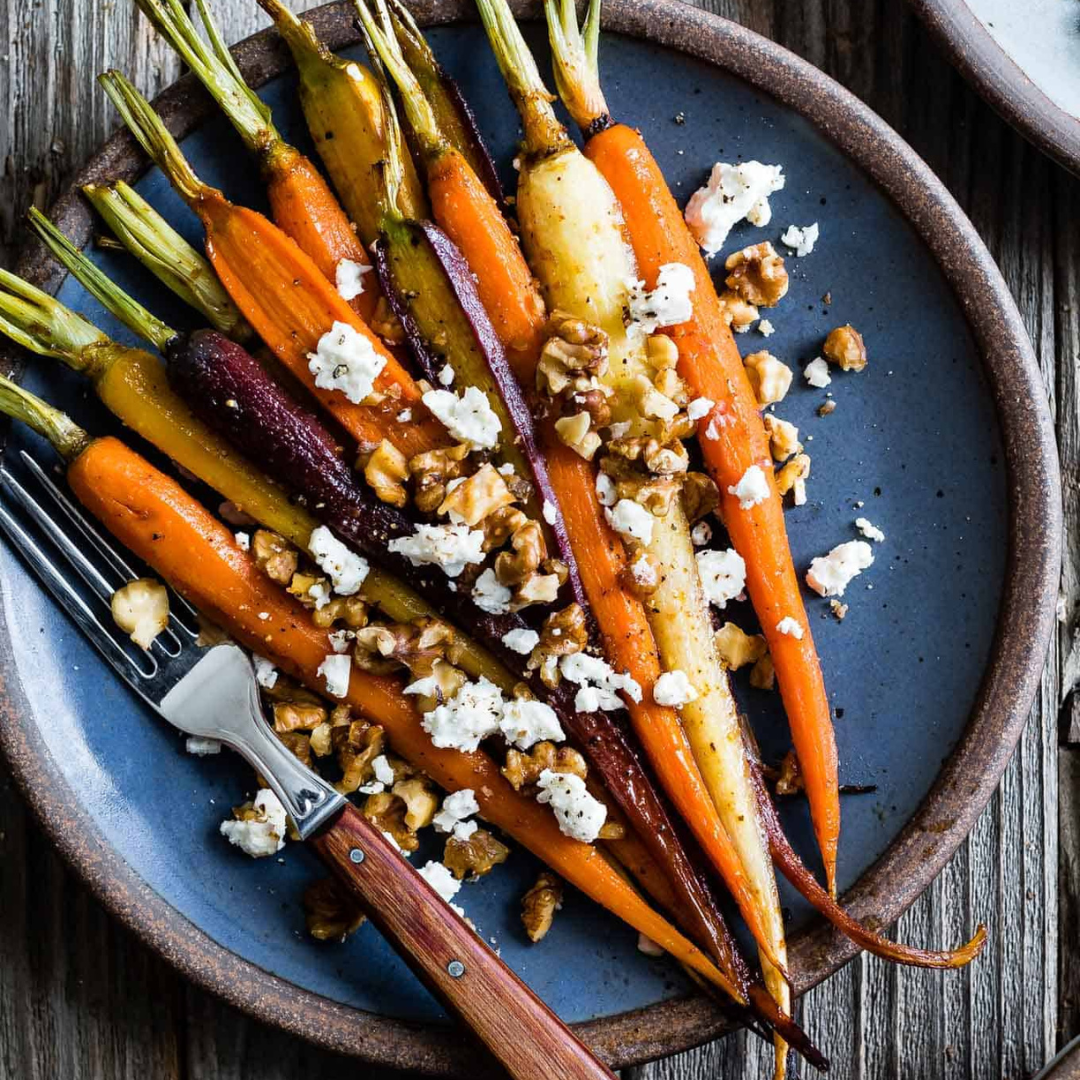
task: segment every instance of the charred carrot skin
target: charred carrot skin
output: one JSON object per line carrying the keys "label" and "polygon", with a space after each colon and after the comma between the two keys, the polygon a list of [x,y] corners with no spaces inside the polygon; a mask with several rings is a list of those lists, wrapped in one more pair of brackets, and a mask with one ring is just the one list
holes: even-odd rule
{"label": "charred carrot skin", "polygon": [[[69,465],[68,480],[78,500],[124,544],[206,614],[246,646],[261,653],[316,692],[326,692],[318,668],[332,651],[327,630],[316,628],[303,606],[264,576],[247,553],[240,549],[229,531],[175,483],[113,437],[94,440]],[[514,791],[488,755],[436,749],[420,725],[418,713],[397,680],[370,675],[354,667],[345,702],[385,729],[396,751],[450,792],[472,787],[486,820],[503,829],[585,893],[661,945],[711,983],[740,1000],[737,990],[697,949],[645,903],[594,848],[564,836],[546,808]]]}
{"label": "charred carrot skin", "polygon": [[[659,168],[638,131],[616,123],[589,138],[584,150],[613,188],[624,210],[627,232],[647,284],[655,287],[659,267],[677,261],[694,270],[693,319],[667,331],[679,344],[679,372],[696,395],[716,402],[714,410],[699,423],[699,439],[706,466],[721,491],[721,515],[733,544],[746,561],[748,591],[772,655],[807,793],[830,893],[834,893],[840,818],[837,751],[827,696],[787,539],[782,503],[772,478],[772,458],[758,406],[729,327],[725,322],[708,269]],[[770,497],[746,511],[729,491],[753,464],[761,466],[770,482]],[[801,640],[775,629],[785,615],[797,619],[804,631]]]}

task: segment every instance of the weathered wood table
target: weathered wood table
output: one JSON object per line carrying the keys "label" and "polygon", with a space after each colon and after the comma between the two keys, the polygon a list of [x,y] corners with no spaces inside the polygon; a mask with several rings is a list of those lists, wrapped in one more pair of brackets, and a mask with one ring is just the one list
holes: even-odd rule
{"label": "weathered wood table", "polygon": [[[1059,634],[1021,747],[972,836],[898,929],[903,940],[935,946],[962,940],[964,928],[979,919],[990,924],[991,940],[982,960],[966,971],[941,977],[858,959],[809,997],[805,1016],[809,1033],[832,1059],[836,1078],[1014,1078],[1029,1077],[1080,1025],[1080,711],[1075,722],[1067,695],[1080,673],[1080,647],[1072,643],[1080,605],[1080,491],[1080,182],[1043,158],[1002,123],[956,75],[901,0],[705,0],[706,5],[787,46],[836,77],[893,125],[939,174],[968,213],[999,263],[1026,320],[1058,419],[1069,532]],[[10,780],[0,772],[0,1080],[118,1080],[334,1079],[354,1068],[349,1062],[263,1027],[190,986],[113,922],[68,874],[36,830]],[[31,201],[45,208],[80,161],[111,131],[116,118],[90,79],[109,65],[121,67],[151,94],[177,77],[177,62],[126,0],[0,0],[0,156],[0,258],[9,266],[23,240],[22,216]],[[757,1039],[735,1038],[627,1073],[634,1080],[703,1080],[767,1075]],[[236,41],[266,23],[253,0],[217,0],[227,40]],[[290,0],[298,11],[315,0]]]}

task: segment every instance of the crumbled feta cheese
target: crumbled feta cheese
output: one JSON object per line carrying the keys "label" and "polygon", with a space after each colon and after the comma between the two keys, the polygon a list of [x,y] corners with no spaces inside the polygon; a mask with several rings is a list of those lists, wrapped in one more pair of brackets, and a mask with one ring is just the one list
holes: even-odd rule
{"label": "crumbled feta cheese", "polygon": [[352,642],[355,638],[355,632],[347,629],[341,629],[330,632],[328,635],[331,647],[334,652],[340,654],[348,651]]}
{"label": "crumbled feta cheese", "polygon": [[658,583],[658,575],[655,567],[648,557],[647,553],[643,551],[628,566],[635,583],[645,589],[655,588]]}
{"label": "crumbled feta cheese", "polygon": [[699,575],[705,593],[710,603],[721,609],[725,608],[729,600],[740,599],[745,587],[746,569],[744,560],[733,548],[722,551],[708,550],[696,553],[696,558]]}
{"label": "crumbled feta cheese", "polygon": [[631,329],[646,335],[651,335],[660,327],[676,326],[692,318],[693,308],[691,297],[696,285],[693,269],[681,263],[667,263],[659,268],[656,288],[651,291],[647,290],[643,280],[631,280],[627,282],[629,292],[627,306]]}
{"label": "crumbled feta cheese", "polygon": [[606,807],[587,791],[584,781],[578,776],[546,769],[541,772],[538,782],[537,800],[541,803],[550,805],[556,816],[561,833],[585,843],[592,843],[597,837],[606,819]]}
{"label": "crumbled feta cheese", "polygon": [[715,163],[706,186],[699,189],[691,196],[685,211],[686,222],[698,243],[709,256],[716,254],[724,245],[733,226],[744,219],[759,227],[767,225],[771,219],[769,196],[784,187],[785,179],[780,166],[764,165],[756,160],[738,164]]}
{"label": "crumbled feta cheese", "polygon": [[185,746],[187,753],[199,756],[207,756],[219,754],[224,746],[220,740],[208,737],[190,736],[186,739]]}
{"label": "crumbled feta cheese", "polygon": [[384,792],[386,786],[383,782],[376,780],[372,780],[358,786],[357,793],[368,795],[380,794]]}
{"label": "crumbled feta cheese", "polygon": [[493,449],[497,446],[501,429],[501,422],[492,407],[487,396],[477,387],[471,386],[466,388],[461,397],[448,390],[430,390],[422,396],[423,403],[457,441],[469,443],[473,449]]}
{"label": "crumbled feta cheese", "polygon": [[473,789],[464,788],[450,794],[444,799],[440,811],[434,815],[432,821],[437,831],[443,833],[449,833],[453,831],[456,824],[478,813],[480,809]]}
{"label": "crumbled feta cheese", "polygon": [[885,541],[885,533],[864,517],[860,517],[855,520],[855,526],[864,537],[879,543]]}
{"label": "crumbled feta cheese", "polygon": [[507,702],[503,710],[503,717],[500,723],[500,729],[507,742],[512,743],[520,750],[528,750],[536,743],[542,741],[563,741],[565,736],[554,710],[544,702],[532,699],[514,699]]}
{"label": "crumbled feta cheese", "polygon": [[503,713],[504,699],[499,687],[481,675],[479,680],[463,684],[450,700],[423,715],[422,725],[436,747],[455,749],[465,752],[474,752],[482,740],[498,732]]}
{"label": "crumbled feta cheese", "polygon": [[418,695],[422,696],[435,697],[439,689],[439,683],[436,677],[434,675],[418,679],[406,685],[403,691],[406,695]]}
{"label": "crumbled feta cheese", "polygon": [[605,516],[612,529],[625,537],[636,539],[647,545],[651,541],[655,518],[652,514],[639,504],[629,499],[620,499],[613,508],[605,508]]}
{"label": "crumbled feta cheese", "polygon": [[653,690],[653,697],[656,704],[663,706],[679,707],[695,700],[699,696],[685,672],[679,669],[662,673],[656,680]]}
{"label": "crumbled feta cheese", "polygon": [[333,591],[341,595],[351,596],[357,592],[368,574],[370,568],[367,560],[351,551],[346,545],[339,541],[327,527],[321,525],[311,532],[308,544],[309,551],[317,564],[331,580]]}
{"label": "crumbled feta cheese", "polygon": [[376,780],[387,786],[393,785],[395,779],[394,771],[386,756],[380,754],[371,762]]}
{"label": "crumbled feta cheese", "polygon": [[757,329],[763,336],[768,337],[772,335],[776,330],[770,320],[763,318],[757,323]]}
{"label": "crumbled feta cheese", "polygon": [[249,551],[251,542],[250,534],[242,532],[236,532],[234,535],[235,541],[240,548],[245,551]]}
{"label": "crumbled feta cheese", "polygon": [[352,661],[351,656],[344,654],[331,653],[326,655],[324,660],[317,670],[317,674],[325,678],[326,690],[329,695],[339,698],[345,697],[348,691]]}
{"label": "crumbled feta cheese", "polygon": [[453,838],[466,843],[477,830],[478,826],[476,822],[470,820],[468,821],[460,821],[455,824],[452,831]]}
{"label": "crumbled feta cheese", "polygon": [[806,581],[809,586],[822,596],[841,596],[852,579],[873,563],[874,559],[870,545],[861,539],[842,543],[833,548],[827,555],[814,558],[806,575]]}
{"label": "crumbled feta cheese", "polygon": [[256,681],[258,685],[266,689],[273,689],[277,682],[279,673],[275,666],[267,659],[254,653],[252,657]]}
{"label": "crumbled feta cheese", "polygon": [[781,237],[781,241],[785,246],[794,249],[797,257],[803,257],[811,253],[819,236],[819,227],[817,222],[803,228],[791,224]]}
{"label": "crumbled feta cheese", "polygon": [[448,387],[453,383],[455,376],[454,370],[448,362],[437,374],[438,381],[444,387]]}
{"label": "crumbled feta cheese", "polygon": [[256,858],[274,855],[285,846],[286,828],[286,812],[276,795],[269,789],[260,789],[252,803],[256,816],[249,820],[226,820],[220,824],[220,833],[250,856]]}
{"label": "crumbled feta cheese", "polygon": [[485,612],[496,615],[509,613],[512,593],[510,589],[500,583],[493,569],[488,568],[480,576],[475,583],[472,593],[472,597],[476,605]]}
{"label": "crumbled feta cheese", "polygon": [[827,361],[821,357],[817,357],[804,367],[804,376],[809,385],[818,388],[827,387],[831,382]]}
{"label": "crumbled feta cheese", "polygon": [[307,593],[308,597],[314,602],[316,610],[320,610],[330,602],[331,597],[329,587],[326,582],[320,580],[315,582],[308,588]]}
{"label": "crumbled feta cheese", "polygon": [[657,419],[668,423],[679,414],[679,407],[674,400],[656,389],[655,385],[644,376],[640,376],[638,380],[639,405],[643,416],[649,419]]}
{"label": "crumbled feta cheese", "polygon": [[705,397],[698,397],[690,402],[687,408],[687,415],[690,420],[695,422],[705,417],[714,408],[715,402]]}
{"label": "crumbled feta cheese", "polygon": [[515,475],[515,468],[513,464],[509,462],[507,462],[498,467],[497,471],[504,477],[510,477]]}
{"label": "crumbled feta cheese", "polygon": [[616,673],[603,659],[580,652],[560,658],[559,669],[563,677],[582,688],[576,696],[575,707],[577,711],[594,712],[598,709],[612,712],[624,706],[617,692],[623,690],[634,702],[641,702],[642,692],[640,685],[629,675]]}
{"label": "crumbled feta cheese", "polygon": [[361,403],[372,394],[374,383],[386,364],[386,357],[377,351],[369,338],[355,330],[351,325],[335,321],[331,330],[323,334],[318,343],[316,352],[308,354],[309,370],[315,377],[316,388],[342,392],[347,399],[355,404]]}
{"label": "crumbled feta cheese", "polygon": [[697,523],[693,528],[691,532],[691,537],[692,543],[696,546],[703,546],[709,543],[712,538],[713,532],[712,527],[704,520]]}
{"label": "crumbled feta cheese", "polygon": [[596,491],[598,500],[601,506],[608,507],[614,506],[617,500],[616,485],[609,475],[603,471],[599,471],[596,480]]}
{"label": "crumbled feta cheese", "polygon": [[791,636],[798,640],[802,639],[804,635],[804,630],[798,620],[791,616],[785,616],[776,624],[776,630],[781,634]]}
{"label": "crumbled feta cheese", "polygon": [[557,508],[550,500],[545,499],[542,506],[542,515],[545,521],[550,525],[554,525],[557,520]]}
{"label": "crumbled feta cheese", "polygon": [[373,270],[372,266],[361,264],[347,258],[339,261],[335,269],[335,282],[338,292],[344,300],[350,301],[364,293],[363,275]]}
{"label": "crumbled feta cheese", "polygon": [[529,655],[539,642],[539,634],[534,630],[527,628],[517,628],[507,632],[501,639],[503,644],[511,650],[522,655]]}
{"label": "crumbled feta cheese", "polygon": [[767,499],[770,493],[769,486],[764,472],[759,465],[751,465],[737,484],[728,488],[728,493],[738,498],[740,509],[749,509]]}
{"label": "crumbled feta cheese", "polygon": [[[418,869],[418,873],[425,881],[439,896],[443,900],[449,904],[458,893],[461,887],[461,883],[443,863],[436,861],[430,861],[423,867]],[[450,905],[457,910],[455,905]]]}
{"label": "crumbled feta cheese", "polygon": [[396,415],[395,420],[400,423],[409,423],[412,419],[412,409],[404,409]]}
{"label": "crumbled feta cheese", "polygon": [[626,437],[630,431],[633,424],[629,421],[623,421],[610,424],[609,428],[612,439],[620,439]]}
{"label": "crumbled feta cheese", "polygon": [[467,565],[476,565],[482,563],[485,556],[483,551],[484,533],[479,530],[471,530],[465,525],[438,525],[418,524],[414,536],[395,538],[386,545],[390,552],[405,555],[414,566],[429,564],[439,565],[450,579],[458,577]]}

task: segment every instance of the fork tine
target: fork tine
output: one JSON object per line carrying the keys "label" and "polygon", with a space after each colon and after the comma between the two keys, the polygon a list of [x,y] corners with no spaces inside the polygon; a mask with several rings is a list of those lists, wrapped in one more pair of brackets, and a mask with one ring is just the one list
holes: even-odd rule
{"label": "fork tine", "polygon": [[85,601],[29,534],[21,526],[4,505],[0,502],[0,527],[14,546],[18,548],[40,580],[106,659],[129,682],[133,675],[143,679],[151,679],[157,672],[158,666],[154,656],[144,653],[150,668],[144,667],[121,646]]}
{"label": "fork tine", "polygon": [[[120,576],[124,582],[140,577],[131,566],[101,534],[47,473],[45,469],[27,451],[23,450],[19,454],[25,464],[64,514]],[[197,639],[199,632],[198,615],[195,609],[182,597],[170,590],[170,596],[176,603],[170,603],[170,620],[192,640]],[[176,615],[175,608],[177,604],[190,616],[190,625]],[[62,530],[58,530],[60,535],[64,535]]]}

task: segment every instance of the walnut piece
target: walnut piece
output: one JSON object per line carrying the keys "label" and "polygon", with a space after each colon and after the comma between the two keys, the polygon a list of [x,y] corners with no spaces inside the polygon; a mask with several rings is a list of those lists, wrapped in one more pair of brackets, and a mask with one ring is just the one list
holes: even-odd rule
{"label": "walnut piece", "polygon": [[494,512],[511,505],[515,500],[503,476],[489,463],[484,463],[476,473],[459,483],[448,485],[450,489],[438,508],[438,515],[451,515],[455,523],[459,517],[463,523],[472,529]]}
{"label": "walnut piece", "polygon": [[512,748],[508,750],[505,764],[501,772],[516,791],[535,784],[544,770],[549,769],[555,772],[570,773],[584,779],[588,772],[583,756],[571,747],[563,746],[556,748],[555,744],[546,741],[538,743],[527,753]]}
{"label": "walnut piece", "polygon": [[663,334],[652,334],[646,342],[647,356],[657,371],[669,370],[676,366],[679,356],[679,350],[677,344],[670,336]]}
{"label": "walnut piece", "polygon": [[728,621],[714,634],[714,642],[718,656],[724,667],[732,671],[737,670],[749,663],[756,663],[766,654],[767,646],[763,635],[748,635],[737,625]]}
{"label": "walnut piece", "polygon": [[835,618],[840,622],[844,619],[848,611],[848,605],[841,602],[834,598],[830,602],[830,609]]}
{"label": "walnut piece", "polygon": [[274,730],[279,734],[295,731],[310,731],[328,720],[328,711],[322,704],[302,701],[280,701],[273,704]]}
{"label": "walnut piece", "polygon": [[338,707],[334,712],[331,722],[331,744],[336,754],[343,776],[335,785],[336,789],[343,794],[350,794],[373,777],[372,762],[383,752],[384,734],[382,727],[363,720],[352,720],[347,708]]}
{"label": "walnut piece", "polygon": [[438,661],[457,664],[461,649],[456,632],[450,625],[434,617],[421,617],[410,623],[383,623],[370,625],[357,631],[355,639],[354,658],[358,666],[374,673],[386,674],[405,666],[415,678],[422,678],[432,674]]}
{"label": "walnut piece", "polygon": [[299,560],[299,552],[281,536],[268,530],[258,528],[251,539],[251,551],[259,568],[273,581],[282,585],[289,585],[298,568]]}
{"label": "walnut piece", "polygon": [[477,828],[466,841],[452,835],[447,840],[442,861],[453,873],[459,881],[467,876],[475,878],[483,876],[490,872],[494,866],[505,862],[510,850],[485,829]]}
{"label": "walnut piece", "polygon": [[732,290],[725,290],[719,297],[724,319],[735,333],[742,333],[749,329],[752,324],[759,319],[759,311],[755,306],[746,302],[739,294]]}
{"label": "walnut piece", "polygon": [[589,642],[584,610],[575,602],[547,617],[541,628],[539,641],[530,654],[527,666],[528,671],[539,670],[542,682],[549,687],[557,686],[560,678],[557,663],[559,658],[581,652]]}
{"label": "walnut piece", "polygon": [[811,459],[806,453],[798,453],[776,472],[776,486],[779,494],[783,497],[789,492],[793,493],[795,505],[803,505],[806,500],[805,480],[810,476]]}
{"label": "walnut piece", "polygon": [[415,851],[419,845],[419,839],[417,833],[406,825],[405,817],[407,808],[406,803],[391,792],[381,792],[367,796],[361,812],[374,827],[390,835],[402,850],[408,852]]}
{"label": "walnut piece", "polygon": [[603,374],[607,367],[608,337],[605,331],[561,311],[552,312],[544,329],[546,339],[538,364],[536,376],[538,392],[543,396],[553,398],[570,389],[579,392],[595,389],[594,378]]}
{"label": "walnut piece", "polygon": [[551,927],[555,912],[561,907],[563,892],[562,880],[549,871],[545,870],[540,872],[534,884],[522,897],[522,922],[527,935],[532,943],[536,943],[543,939]]}
{"label": "walnut piece", "polygon": [[561,442],[573,450],[584,459],[591,461],[601,444],[601,437],[592,429],[592,418],[588,412],[582,411],[570,416],[562,417],[555,421],[554,427]]}
{"label": "walnut piece", "polygon": [[302,902],[307,930],[310,935],[320,941],[343,941],[363,924],[365,917],[358,903],[349,892],[331,876],[311,883],[303,893]]}
{"label": "walnut piece", "polygon": [[308,735],[298,731],[293,731],[278,734],[278,738],[297,759],[310,768],[313,764],[312,753],[310,745],[310,739]]}
{"label": "walnut piece", "polygon": [[786,396],[793,379],[793,370],[770,353],[764,350],[748,355],[744,360],[744,366],[749,377],[759,405],[765,406],[779,402]]}
{"label": "walnut piece", "polygon": [[385,296],[379,295],[376,306],[369,324],[372,330],[384,341],[391,344],[402,344],[405,340],[405,331],[400,321],[391,308]]}
{"label": "walnut piece", "polygon": [[369,457],[363,467],[364,477],[380,500],[399,508],[405,506],[408,500],[408,494],[405,484],[410,475],[408,459],[388,440],[384,439]]}
{"label": "walnut piece", "polygon": [[369,608],[366,603],[357,596],[335,597],[321,608],[315,609],[312,613],[312,621],[319,627],[329,629],[340,622],[350,629],[360,629],[367,625]]}
{"label": "walnut piece", "polygon": [[751,686],[758,689],[771,690],[775,684],[775,668],[771,656],[767,653],[756,662],[751,670],[749,680]]}
{"label": "walnut piece", "polygon": [[769,307],[775,306],[787,293],[789,282],[783,259],[774,249],[769,240],[737,251],[726,259],[725,268],[730,272],[725,280],[726,285],[748,304]]}
{"label": "walnut piece", "polygon": [[409,462],[409,470],[413,481],[415,506],[423,513],[433,513],[446,498],[446,485],[452,480],[466,475],[468,468],[466,460],[470,450],[469,444],[464,443],[454,447],[432,450],[414,456]]}
{"label": "walnut piece", "polygon": [[823,346],[823,355],[831,362],[837,364],[843,371],[862,371],[867,365],[868,361],[864,342],[860,333],[848,323],[832,330],[828,335]]}
{"label": "walnut piece", "polygon": [[775,461],[782,462],[803,448],[798,440],[799,429],[795,425],[770,413],[765,413],[762,417],[765,429],[769,437],[771,453]]}
{"label": "walnut piece", "polygon": [[439,805],[438,795],[430,781],[422,777],[414,777],[404,780],[398,781],[393,785],[392,793],[405,804],[403,820],[407,828],[416,831],[431,824]]}
{"label": "walnut piece", "polygon": [[681,493],[682,504],[688,523],[692,526],[714,510],[719,504],[719,490],[715,482],[705,474],[697,472],[688,472],[684,478]]}
{"label": "walnut piece", "polygon": [[799,793],[805,789],[803,779],[797,757],[793,749],[787,752],[780,765],[779,774],[775,783],[775,791],[777,795],[791,795]]}
{"label": "walnut piece", "polygon": [[332,742],[332,729],[329,721],[320,724],[311,731],[310,735],[309,744],[312,751],[317,757],[325,757],[330,755],[333,749]]}

